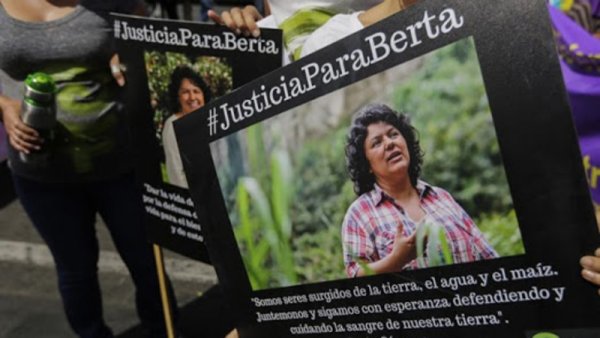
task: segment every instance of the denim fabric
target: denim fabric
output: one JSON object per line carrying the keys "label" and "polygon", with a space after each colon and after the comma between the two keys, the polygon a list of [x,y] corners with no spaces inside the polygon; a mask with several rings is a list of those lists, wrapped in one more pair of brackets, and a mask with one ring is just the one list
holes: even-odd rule
{"label": "denim fabric", "polygon": [[[115,245],[130,273],[136,288],[136,307],[143,327],[149,337],[165,337],[163,315],[157,276],[151,245],[146,241],[145,230],[142,221],[141,196],[134,186],[133,175],[127,175],[116,179],[72,184],[57,184],[33,181],[14,175],[13,179],[18,197],[34,225],[47,244],[54,258],[58,279],[59,288],[67,318],[73,330],[82,338],[101,338],[114,336],[103,320],[101,295],[97,273],[99,250],[95,227],[96,213],[100,215],[106,224]],[[175,304],[172,289],[168,286],[172,300],[171,304]]]}

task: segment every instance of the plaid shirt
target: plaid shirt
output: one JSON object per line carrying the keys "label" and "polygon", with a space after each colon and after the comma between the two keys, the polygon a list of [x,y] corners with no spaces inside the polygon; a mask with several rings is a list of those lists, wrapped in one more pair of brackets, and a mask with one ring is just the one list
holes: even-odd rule
{"label": "plaid shirt", "polygon": [[[345,216],[342,228],[342,234],[344,257],[347,275],[351,277],[355,276],[359,268],[358,261],[369,263],[377,261],[391,253],[398,222],[402,222],[405,236],[411,235],[415,230],[417,225],[400,206],[376,184],[374,189],[362,195],[352,203]],[[440,188],[432,186],[422,181],[418,181],[417,188],[421,202],[421,206],[425,212],[428,219],[443,225],[452,254],[455,263],[467,262],[498,257],[497,253],[487,242],[470,217],[448,192]],[[417,269],[417,260],[412,260],[403,269]]]}

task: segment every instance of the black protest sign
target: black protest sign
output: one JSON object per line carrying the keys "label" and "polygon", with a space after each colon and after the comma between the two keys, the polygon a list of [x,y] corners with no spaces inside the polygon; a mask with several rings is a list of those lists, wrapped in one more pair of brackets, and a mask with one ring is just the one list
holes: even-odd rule
{"label": "black protest sign", "polygon": [[[579,258],[600,244],[582,162],[561,78],[544,1],[487,2],[426,0],[279,70],[274,71],[213,102],[175,125],[194,204],[207,236],[207,246],[222,285],[237,310],[235,314],[242,337],[545,337],[565,335],[582,338],[599,332],[596,316],[600,305],[597,289],[580,278]],[[402,113],[410,119],[378,119],[389,110]],[[399,190],[389,183],[410,183],[409,189]],[[402,198],[418,196],[417,209]],[[355,114],[378,117],[352,120]],[[396,263],[389,273],[389,261]]]}
{"label": "black protest sign", "polygon": [[195,113],[199,108],[245,83],[280,66],[281,62],[281,35],[280,31],[265,29],[260,39],[238,36],[224,27],[197,23],[150,19],[122,15],[114,16],[114,32],[120,58],[126,77],[125,100],[128,108],[134,148],[136,152],[136,171],[142,190],[148,236],[150,241],[192,258],[207,261],[208,257],[204,245],[204,235],[189,193],[173,129],[173,122],[186,115]]}

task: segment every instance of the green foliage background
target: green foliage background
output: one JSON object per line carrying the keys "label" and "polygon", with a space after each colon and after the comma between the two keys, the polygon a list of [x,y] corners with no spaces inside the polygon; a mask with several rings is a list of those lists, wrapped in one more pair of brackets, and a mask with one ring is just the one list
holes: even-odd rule
{"label": "green foliage background", "polygon": [[213,99],[226,94],[233,89],[232,68],[225,58],[210,56],[186,56],[185,54],[170,52],[146,51],[144,57],[146,67],[151,104],[154,110],[154,120],[157,140],[161,140],[162,129],[164,121],[174,112],[170,112],[168,105],[169,100],[168,95],[168,88],[172,72],[179,66],[185,65],[196,71],[204,80],[211,90]]}
{"label": "green foliage background", "polygon": [[426,180],[449,191],[472,216],[497,211],[507,211],[511,206],[511,200],[505,176],[492,118],[475,53],[468,40],[463,40],[448,48],[438,50],[427,62],[424,68],[404,86],[398,86],[394,92],[392,102],[397,109],[410,115],[414,126],[420,131],[422,148],[425,153],[422,177]]}
{"label": "green foliage background", "polygon": [[[253,289],[261,289],[345,278],[341,238],[341,225],[347,208],[356,197],[346,171],[344,149],[346,135],[352,112],[348,112],[337,128],[323,137],[304,140],[299,149],[292,153],[282,148],[267,149],[260,124],[252,127],[244,135],[247,152],[243,169],[219,168],[219,180],[227,201],[234,230]],[[465,39],[427,55],[421,68],[404,81],[394,84],[391,93],[375,101],[390,103],[398,111],[408,113],[421,136],[421,146],[425,153],[422,179],[432,184],[448,190],[473,218],[488,240],[501,256],[518,255],[524,251],[501,160],[501,156],[487,99],[472,41]],[[285,178],[275,174],[275,168],[283,165],[272,157],[276,152],[289,159],[290,176]],[[251,199],[243,198],[240,194],[252,195],[244,183],[252,178],[265,198]],[[282,209],[278,199],[277,189],[283,189],[287,207]],[[239,179],[229,174],[234,171],[241,172]],[[281,214],[276,217],[274,209]]]}

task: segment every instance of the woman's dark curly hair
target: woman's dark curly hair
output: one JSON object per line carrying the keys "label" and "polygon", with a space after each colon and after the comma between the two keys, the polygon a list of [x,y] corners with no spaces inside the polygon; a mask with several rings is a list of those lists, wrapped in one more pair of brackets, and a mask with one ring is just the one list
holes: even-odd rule
{"label": "woman's dark curly hair", "polygon": [[210,89],[201,76],[188,66],[178,66],[171,74],[170,82],[168,88],[168,98],[169,108],[172,113],[179,112],[181,109],[178,96],[181,83],[184,79],[188,79],[203,92],[205,105],[211,100],[211,93]]}
{"label": "woman's dark curly hair", "polygon": [[410,158],[408,173],[410,178],[411,184],[416,187],[417,181],[420,175],[423,156],[419,143],[417,130],[411,124],[407,115],[398,113],[386,105],[382,104],[369,104],[360,109],[355,115],[347,137],[346,148],[346,161],[347,167],[350,177],[354,184],[354,191],[359,196],[367,192],[372,190],[375,182],[375,177],[371,170],[370,165],[365,155],[364,146],[368,131],[368,126],[375,123],[383,122],[393,126],[398,129],[406,141]]}

